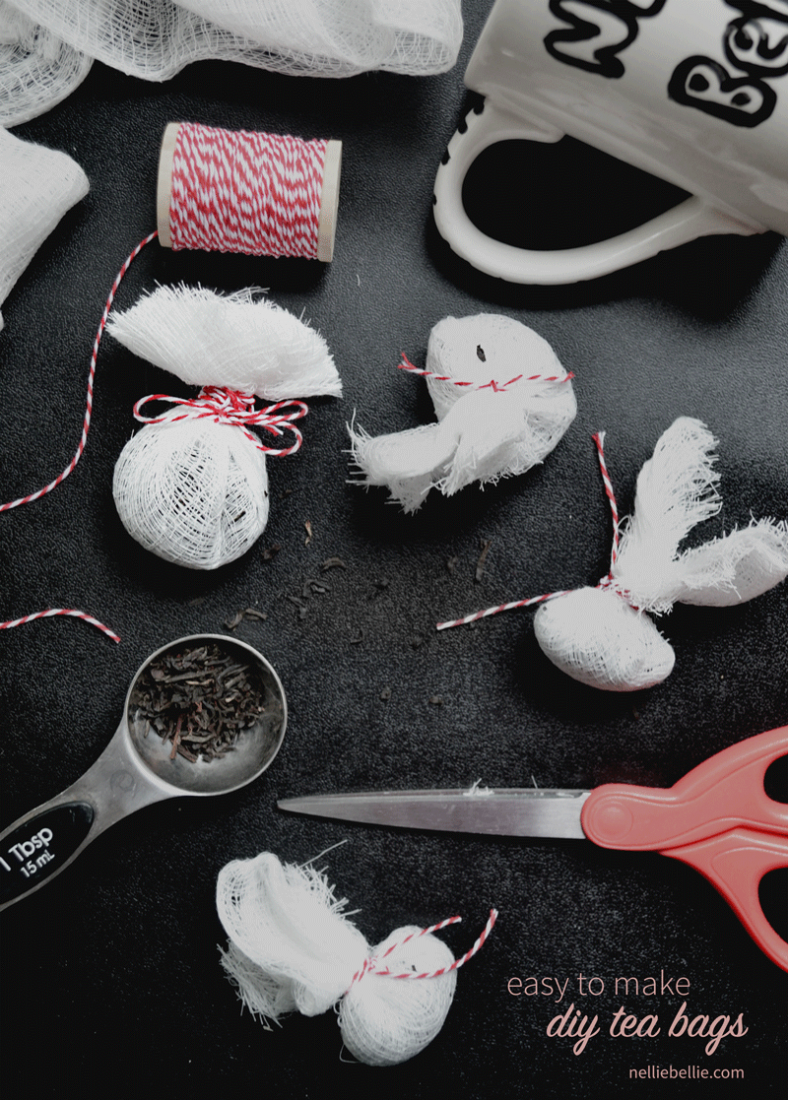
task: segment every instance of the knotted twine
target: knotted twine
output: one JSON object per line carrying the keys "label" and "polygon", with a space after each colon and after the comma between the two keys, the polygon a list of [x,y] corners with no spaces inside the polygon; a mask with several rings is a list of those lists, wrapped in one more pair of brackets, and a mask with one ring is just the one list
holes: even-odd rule
{"label": "knotted twine", "polygon": [[439,631],[518,607],[540,604],[533,626],[540,648],[559,669],[588,686],[615,691],[633,691],[663,682],[674,668],[675,652],[647,614],[667,614],[676,602],[701,606],[727,607],[750,600],[780,583],[788,574],[788,523],[763,519],[691,549],[679,551],[680,543],[697,524],[719,513],[723,504],[717,488],[720,476],[714,469],[716,440],[701,421],[682,416],[659,438],[652,458],[644,464],[637,481],[634,510],[630,519],[620,526],[614,493],[604,460],[604,432],[594,437],[613,518],[614,533],[610,570],[595,587],[555,592],[512,602],[438,625]]}
{"label": "knotted twine", "polygon": [[420,1052],[438,1034],[453,1000],[457,972],[483,945],[498,916],[492,909],[487,925],[470,950],[456,961],[448,947],[432,933],[461,920],[457,916],[425,929],[410,925],[396,930],[375,948],[371,948],[361,932],[343,914],[348,899],[338,900],[325,875],[310,865],[281,864],[277,856],[265,851],[253,859],[232,861],[219,872],[216,897],[218,914],[230,941],[220,959],[244,1006],[265,1024],[295,1010],[312,1017],[335,1007],[344,1045],[359,1061],[378,1066],[399,1064]]}
{"label": "knotted twine", "polygon": [[400,368],[425,377],[438,423],[377,437],[349,425],[352,459],[361,472],[361,485],[388,487],[392,499],[400,503],[407,514],[417,511],[433,488],[449,497],[476,480],[481,485],[523,473],[543,460],[555,448],[576,415],[576,402],[570,378],[548,343],[527,326],[503,315],[482,314],[461,319],[445,318],[433,328],[428,342],[426,370],[418,370],[405,358]]}
{"label": "knotted twine", "polygon": [[[293,422],[306,414],[307,406],[295,397],[341,394],[341,382],[324,339],[288,311],[263,299],[256,300],[249,289],[224,297],[201,287],[159,287],[126,312],[113,315],[109,323],[110,333],[133,353],[174,374],[185,383],[202,387],[198,396],[189,400],[152,393],[135,404],[135,416],[146,425],[124,447],[115,468],[112,491],[119,515],[128,532],[147,549],[169,561],[193,568],[214,569],[244,554],[264,530],[269,515],[267,456],[280,457],[296,453],[303,437]],[[277,437],[289,430],[296,442],[281,448],[265,446],[250,428],[263,428]],[[174,406],[159,416],[142,415],[145,403],[165,400]],[[275,403],[265,408],[255,408],[255,397]]]}

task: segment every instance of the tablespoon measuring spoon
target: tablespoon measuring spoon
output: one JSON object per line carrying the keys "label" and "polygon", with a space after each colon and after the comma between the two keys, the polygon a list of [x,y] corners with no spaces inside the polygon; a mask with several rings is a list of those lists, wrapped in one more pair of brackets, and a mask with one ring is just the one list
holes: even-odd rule
{"label": "tablespoon measuring spoon", "polygon": [[[183,637],[157,650],[140,666],[128,690],[120,723],[106,749],[80,779],[58,795],[25,814],[0,835],[0,911],[37,890],[70,864],[97,836],[114,823],[146,805],[181,795],[207,796],[231,792],[251,782],[269,767],[282,743],[286,726],[287,710],[285,691],[273,666],[247,643],[221,635],[206,634]],[[214,643],[235,660],[253,668],[260,676],[265,691],[264,710],[254,724],[240,734],[232,750],[218,758],[192,762],[177,754],[172,758],[172,743],[148,728],[147,720],[135,715],[132,695],[143,673],[161,657]]]}

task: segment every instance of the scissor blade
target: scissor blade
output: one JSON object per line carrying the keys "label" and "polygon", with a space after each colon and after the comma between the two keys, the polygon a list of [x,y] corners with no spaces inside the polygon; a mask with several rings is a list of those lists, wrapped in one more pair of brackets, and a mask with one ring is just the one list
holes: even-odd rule
{"label": "scissor blade", "polygon": [[314,795],[278,801],[279,808],[288,811],[329,818],[407,828],[529,837],[584,838],[580,817],[583,804],[591,792],[586,790],[522,788],[495,789],[473,787],[469,789],[394,791]]}

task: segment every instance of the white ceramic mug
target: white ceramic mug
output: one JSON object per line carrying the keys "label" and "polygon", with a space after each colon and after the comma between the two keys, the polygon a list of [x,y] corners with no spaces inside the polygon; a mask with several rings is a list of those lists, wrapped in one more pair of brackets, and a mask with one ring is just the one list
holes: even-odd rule
{"label": "white ceramic mug", "polygon": [[[482,113],[471,112],[450,143],[436,179],[434,214],[439,231],[456,253],[479,269],[512,282],[546,284],[578,282],[613,271],[700,236],[725,233],[752,234],[771,229],[788,236],[788,0],[496,0],[464,76],[468,87],[486,97]],[[556,251],[528,251],[491,239],[473,225],[462,206],[462,182],[470,165],[484,148],[499,141],[521,138],[553,143],[565,133],[684,189],[694,196],[634,230],[595,244]]]}

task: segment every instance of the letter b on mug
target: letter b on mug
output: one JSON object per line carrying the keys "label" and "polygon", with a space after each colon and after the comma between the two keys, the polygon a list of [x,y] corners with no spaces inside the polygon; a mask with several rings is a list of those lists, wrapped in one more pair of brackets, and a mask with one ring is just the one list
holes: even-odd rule
{"label": "letter b on mug", "polygon": [[[545,284],[574,282],[603,275],[700,236],[725,233],[752,234],[771,229],[788,236],[788,0],[496,0],[465,74],[466,86],[486,97],[482,113],[472,112],[450,143],[436,179],[434,214],[439,231],[456,253],[484,272],[513,282]],[[686,190],[692,197],[646,224],[609,240],[578,248],[542,252],[519,249],[487,237],[470,222],[462,206],[461,189],[468,168],[483,149],[499,141],[519,138],[552,143],[567,134]]]}

